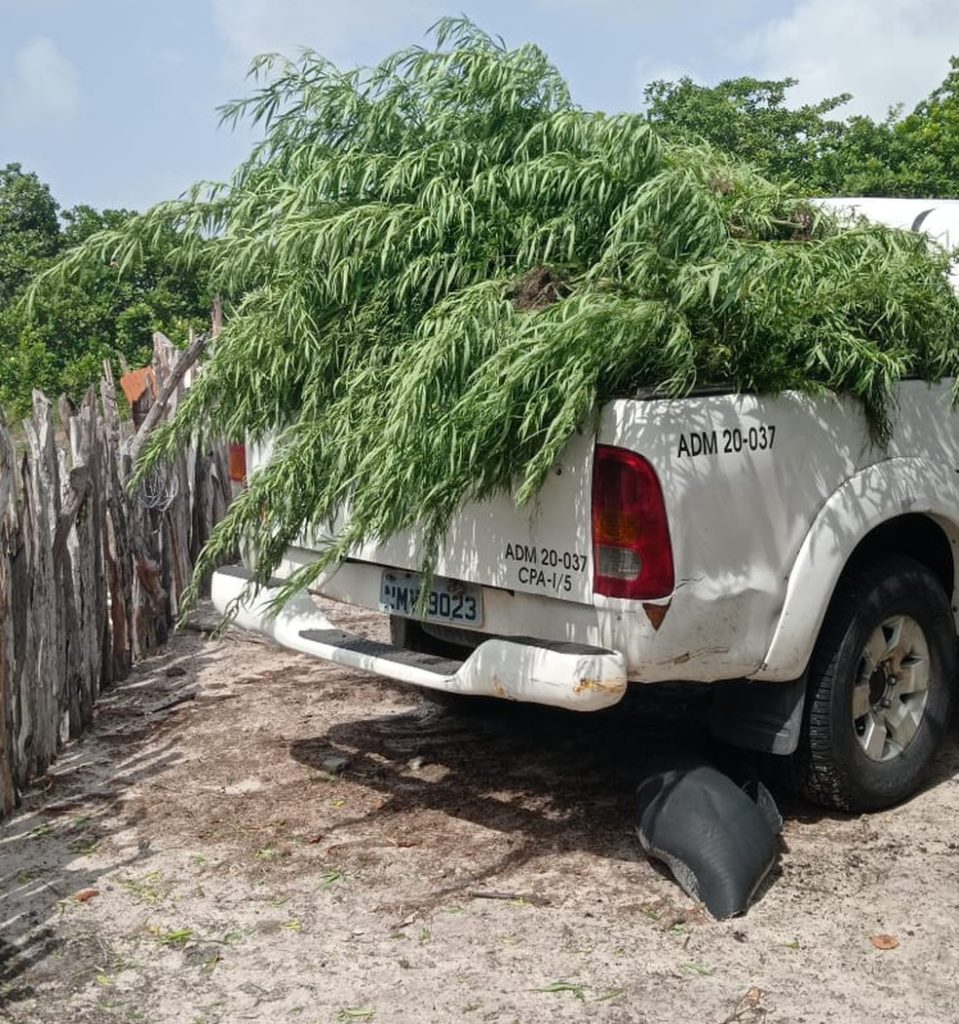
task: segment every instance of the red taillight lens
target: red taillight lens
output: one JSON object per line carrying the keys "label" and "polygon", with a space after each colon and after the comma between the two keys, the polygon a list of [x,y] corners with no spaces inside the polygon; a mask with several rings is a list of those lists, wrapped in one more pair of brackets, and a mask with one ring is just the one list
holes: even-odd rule
{"label": "red taillight lens", "polygon": [[243,444],[229,444],[229,476],[232,481],[238,483],[245,484],[247,471],[246,460],[246,446]]}
{"label": "red taillight lens", "polygon": [[631,451],[613,446],[597,445],[594,460],[592,498],[594,592],[608,596],[645,600],[665,597],[672,593],[675,579],[671,543],[662,490],[654,470],[647,460]]}

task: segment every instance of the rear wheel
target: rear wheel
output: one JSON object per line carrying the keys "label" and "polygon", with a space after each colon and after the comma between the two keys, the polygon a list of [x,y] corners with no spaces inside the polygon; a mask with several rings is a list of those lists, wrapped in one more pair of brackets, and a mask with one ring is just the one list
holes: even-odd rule
{"label": "rear wheel", "polygon": [[894,555],[883,563],[851,568],[841,582],[828,611],[810,665],[802,735],[792,763],[800,792],[816,802],[847,811],[873,810],[889,806],[911,795],[925,780],[948,723],[956,671],[956,635],[949,601],[939,581],[925,566],[909,558]]}

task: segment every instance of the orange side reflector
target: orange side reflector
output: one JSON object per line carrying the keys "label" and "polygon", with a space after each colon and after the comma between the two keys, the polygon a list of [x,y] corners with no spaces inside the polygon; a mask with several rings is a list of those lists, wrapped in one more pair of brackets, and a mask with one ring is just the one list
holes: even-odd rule
{"label": "orange side reflector", "polygon": [[229,474],[232,481],[239,483],[246,483],[246,475],[247,471],[246,460],[246,449],[244,444],[229,444]]}

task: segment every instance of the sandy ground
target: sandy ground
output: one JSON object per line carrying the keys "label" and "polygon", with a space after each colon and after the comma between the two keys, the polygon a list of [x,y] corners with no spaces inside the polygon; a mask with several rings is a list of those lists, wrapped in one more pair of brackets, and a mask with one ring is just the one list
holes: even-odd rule
{"label": "sandy ground", "polygon": [[[782,800],[786,820],[780,860],[761,897],[745,917],[719,924],[705,916],[664,873],[645,860],[631,829],[632,792],[645,757],[666,745],[696,741],[702,727],[703,703],[692,690],[661,697],[646,690],[628,704],[594,717],[509,705],[450,711],[428,703],[416,693],[276,649],[235,632],[219,640],[189,630],[102,701],[95,726],[27,796],[20,814],[0,827],[0,1020],[28,1024],[223,1024],[246,1021],[340,1024],[344,1022],[710,1022],[959,1022],[959,753],[955,735],[939,763],[933,785],[906,805],[873,817],[843,818]],[[380,615],[354,615],[352,627],[382,634]],[[875,949],[878,935],[892,935],[897,948]]]}

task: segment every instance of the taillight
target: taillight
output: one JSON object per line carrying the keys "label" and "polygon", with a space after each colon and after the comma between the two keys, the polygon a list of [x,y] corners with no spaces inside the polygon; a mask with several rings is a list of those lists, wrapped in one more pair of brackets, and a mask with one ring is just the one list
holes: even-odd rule
{"label": "taillight", "polygon": [[607,596],[646,600],[665,597],[672,593],[674,586],[674,568],[670,536],[661,486],[653,468],[647,460],[634,452],[613,446],[597,445],[594,460],[592,498],[594,592]]}
{"label": "taillight", "polygon": [[246,484],[246,475],[247,471],[246,460],[246,445],[231,443],[229,446],[229,474],[231,481],[242,484]]}

